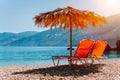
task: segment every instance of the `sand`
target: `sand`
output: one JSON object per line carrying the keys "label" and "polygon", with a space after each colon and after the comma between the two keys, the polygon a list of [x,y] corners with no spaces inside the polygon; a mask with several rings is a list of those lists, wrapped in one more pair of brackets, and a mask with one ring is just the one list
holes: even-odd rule
{"label": "sand", "polygon": [[0,80],[120,80],[120,58],[116,58],[118,59],[102,60],[100,61],[102,62],[97,62],[97,61],[91,66],[90,67],[86,67],[81,64],[69,67],[71,66],[68,65],[62,65],[56,66],[58,67],[51,65],[53,64],[49,65],[24,65],[8,66],[0,66]]}

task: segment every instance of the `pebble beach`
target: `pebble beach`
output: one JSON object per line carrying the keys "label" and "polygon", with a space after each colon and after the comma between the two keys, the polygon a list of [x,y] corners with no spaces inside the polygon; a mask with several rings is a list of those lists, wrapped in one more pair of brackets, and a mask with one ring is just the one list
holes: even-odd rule
{"label": "pebble beach", "polygon": [[117,59],[102,60],[99,62],[96,61],[92,66],[86,67],[81,64],[76,65],[71,67],[70,66],[66,64],[57,66],[53,66],[53,64],[49,65],[20,65],[4,66],[0,66],[0,80],[120,80],[120,58],[115,58]]}

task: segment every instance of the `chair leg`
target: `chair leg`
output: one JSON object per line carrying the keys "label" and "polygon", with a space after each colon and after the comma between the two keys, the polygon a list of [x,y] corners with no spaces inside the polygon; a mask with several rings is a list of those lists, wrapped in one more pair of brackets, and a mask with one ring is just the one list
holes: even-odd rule
{"label": "chair leg", "polygon": [[[79,59],[80,61],[85,67],[90,66],[93,64],[94,60],[92,58],[90,63],[87,59],[80,60],[82,59]],[[83,63],[83,61],[84,61],[84,62]]]}
{"label": "chair leg", "polygon": [[68,59],[68,62],[70,66],[74,63],[73,62],[72,59]]}
{"label": "chair leg", "polygon": [[75,65],[77,64],[77,60],[75,59],[76,60],[72,60],[72,64],[76,64]]}
{"label": "chair leg", "polygon": [[84,59],[85,63],[85,66],[90,66],[90,65],[87,59]]}
{"label": "chair leg", "polygon": [[54,66],[58,66],[60,61],[60,59],[58,59],[57,64],[55,64],[55,60],[52,56],[52,59]]}
{"label": "chair leg", "polygon": [[75,66],[77,64],[77,60],[75,60]]}
{"label": "chair leg", "polygon": [[92,57],[95,58],[99,63],[100,61],[100,59],[95,55]]}
{"label": "chair leg", "polygon": [[52,56],[52,60],[55,67],[55,65],[54,58]]}
{"label": "chair leg", "polygon": [[58,59],[57,66],[59,65],[60,59]]}
{"label": "chair leg", "polygon": [[90,61],[87,60],[87,65],[90,66],[94,63],[94,61],[91,57]]}
{"label": "chair leg", "polygon": [[[79,58],[80,61],[85,67],[86,61],[84,58],[83,60]],[[84,61],[84,62],[83,63],[83,61]]]}
{"label": "chair leg", "polygon": [[91,61],[90,65],[92,65],[94,63],[94,59],[92,58],[91,57]]}
{"label": "chair leg", "polygon": [[82,61],[79,57],[79,59],[82,64]]}

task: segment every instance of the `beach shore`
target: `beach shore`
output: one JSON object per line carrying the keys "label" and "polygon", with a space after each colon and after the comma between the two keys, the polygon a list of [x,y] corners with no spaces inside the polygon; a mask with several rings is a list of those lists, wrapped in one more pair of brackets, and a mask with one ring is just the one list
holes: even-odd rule
{"label": "beach shore", "polygon": [[0,66],[0,80],[120,80],[120,58],[116,58],[118,59],[102,60],[100,63],[96,62],[91,66],[89,67],[84,67],[83,65],[79,64],[80,65],[70,67],[69,65],[61,65],[57,67],[53,66],[52,64],[50,65],[21,65],[17,66],[19,65],[13,66]]}

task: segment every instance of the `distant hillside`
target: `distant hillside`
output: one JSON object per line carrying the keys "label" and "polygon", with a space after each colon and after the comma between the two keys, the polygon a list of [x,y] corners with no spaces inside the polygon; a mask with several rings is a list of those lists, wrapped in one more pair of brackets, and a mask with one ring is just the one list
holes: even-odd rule
{"label": "distant hillside", "polygon": [[[5,46],[69,46],[69,31],[61,30],[60,30],[57,28],[53,29],[52,31],[48,30],[41,32],[27,32],[15,34],[16,33],[0,33],[0,45]],[[85,38],[89,39],[93,39],[97,40],[100,39],[105,40],[109,43],[111,47],[116,47],[116,41],[119,40],[120,40],[120,14],[116,14],[118,15],[115,15],[108,17],[107,18],[108,23],[101,28],[102,27],[98,27],[94,28],[90,26],[89,27],[88,29],[84,30],[79,29],[77,33],[75,30],[74,28],[73,30],[73,46],[77,46],[78,42],[83,39]]]}
{"label": "distant hillside", "polygon": [[[52,32],[49,30],[38,33],[32,36],[26,37],[20,39],[10,43],[11,44],[6,44],[6,46],[68,46],[69,44],[69,31],[61,30],[61,31],[57,28],[55,29],[53,29]],[[74,42],[78,41],[76,42],[78,42],[81,37],[81,39],[85,36],[76,34],[78,33],[81,34],[80,30],[79,32],[77,32],[74,30],[73,29],[74,34],[73,32],[73,36],[77,36],[76,37],[78,36],[80,38],[76,39],[75,38],[75,37],[73,39]]]}
{"label": "distant hillside", "polygon": [[37,33],[38,32],[32,31],[25,31],[27,32],[16,33],[12,33],[8,32],[0,33],[0,46],[7,45],[5,44],[10,44],[10,43],[25,37],[31,36]]}

